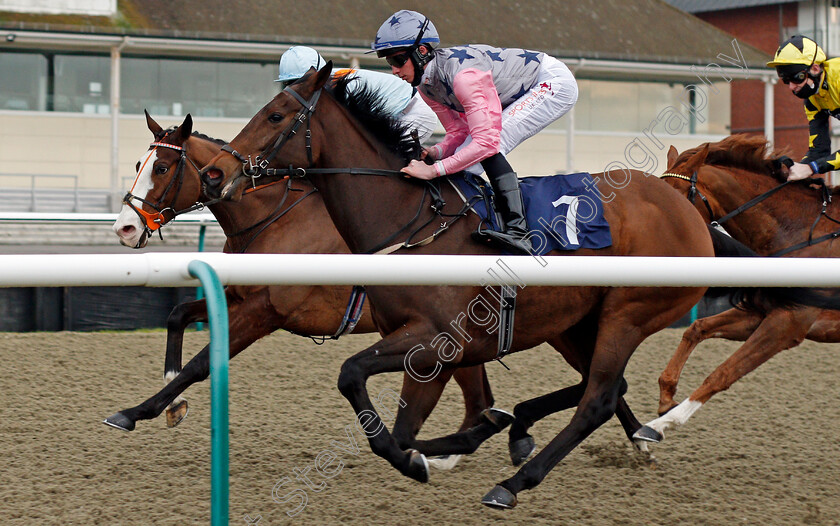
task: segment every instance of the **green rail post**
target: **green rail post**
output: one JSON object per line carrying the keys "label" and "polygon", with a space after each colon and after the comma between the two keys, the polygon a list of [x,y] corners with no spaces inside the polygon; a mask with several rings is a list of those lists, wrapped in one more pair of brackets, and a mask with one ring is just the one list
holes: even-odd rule
{"label": "green rail post", "polygon": [[221,282],[212,267],[203,261],[196,260],[189,262],[188,269],[190,276],[198,278],[204,287],[207,295],[207,307],[210,332],[211,419],[211,526],[227,526],[229,519],[229,414],[228,409],[229,331],[226,300]]}
{"label": "green rail post", "polygon": [[698,304],[695,304],[692,308],[690,312],[690,323],[693,324],[698,318]]}
{"label": "green rail post", "polygon": [[[204,250],[205,241],[206,225],[201,225],[199,233],[198,252],[203,252]],[[196,300],[201,300],[204,296],[203,289],[204,288],[200,286],[196,288]],[[196,322],[196,331],[203,331],[205,325],[201,322]]]}

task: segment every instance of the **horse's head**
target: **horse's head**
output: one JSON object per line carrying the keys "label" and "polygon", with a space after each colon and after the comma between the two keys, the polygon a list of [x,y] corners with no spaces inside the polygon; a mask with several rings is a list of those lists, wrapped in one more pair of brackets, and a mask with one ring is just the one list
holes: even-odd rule
{"label": "horse's head", "polygon": [[121,244],[134,248],[141,248],[145,246],[151,233],[175,217],[175,211],[185,209],[199,200],[200,186],[197,176],[197,168],[187,153],[187,142],[192,132],[192,117],[188,114],[181,125],[173,129],[165,130],[146,112],[147,125],[155,138],[148,149],[141,157],[136,166],[137,175],[132,186],[123,199],[123,206],[113,228],[120,239]]}
{"label": "horse's head", "polygon": [[756,195],[784,181],[783,166],[775,159],[782,153],[770,151],[764,136],[733,135],[715,143],[707,143],[679,154],[673,146],[668,151],[668,167],[662,178],[687,197],[708,221],[716,220]]}
{"label": "horse's head", "polygon": [[319,72],[312,68],[305,76],[282,91],[260,110],[230,143],[202,170],[201,177],[207,195],[236,200],[240,199],[246,183],[249,179],[263,175],[263,170],[271,165],[275,166],[305,168],[315,165],[320,155],[320,145],[311,138],[324,136],[311,130],[318,124],[311,117],[324,86],[330,78],[333,62],[329,62]]}

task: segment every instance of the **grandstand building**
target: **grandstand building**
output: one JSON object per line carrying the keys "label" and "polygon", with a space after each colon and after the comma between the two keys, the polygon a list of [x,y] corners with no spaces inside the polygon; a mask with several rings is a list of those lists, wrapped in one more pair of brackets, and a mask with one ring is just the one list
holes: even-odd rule
{"label": "grandstand building", "polygon": [[[578,79],[581,97],[572,112],[513,152],[510,160],[521,176],[573,171],[599,172],[622,165],[658,174],[665,170],[665,155],[671,143],[680,150],[728,135],[731,129],[731,81],[750,78],[764,87],[763,122],[768,137],[773,138],[773,71],[764,66],[768,54],[661,0],[584,0],[573,2],[538,0],[513,4],[497,0],[402,2],[340,2],[152,0],[0,0],[0,189],[0,210],[49,208],[70,211],[117,211],[120,199],[134,176],[134,164],[151,139],[143,117],[144,108],[163,125],[179,124],[187,113],[192,115],[197,131],[230,140],[255,112],[278,92],[274,79],[280,55],[292,45],[309,44],[338,65],[387,70],[385,62],[368,52],[375,31],[386,17],[400,8],[418,9],[433,20],[445,44],[482,43],[546,51],[567,63]],[[33,190],[74,192],[73,200],[30,199]]]}

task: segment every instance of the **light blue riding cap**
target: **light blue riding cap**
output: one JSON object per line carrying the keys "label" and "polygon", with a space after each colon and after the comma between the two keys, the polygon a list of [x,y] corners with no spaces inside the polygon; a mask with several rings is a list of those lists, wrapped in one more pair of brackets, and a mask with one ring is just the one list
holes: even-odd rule
{"label": "light blue riding cap", "polygon": [[279,73],[275,82],[282,82],[299,79],[313,66],[318,71],[325,63],[323,57],[314,49],[304,46],[296,46],[291,48],[282,55],[279,65]]}
{"label": "light blue riding cap", "polygon": [[[372,52],[382,52],[389,49],[410,47],[416,44],[439,44],[440,40],[436,28],[428,18],[416,11],[402,10],[397,12],[382,24],[377,32],[375,40],[372,45]],[[422,37],[417,42],[417,37],[420,31],[425,26]]]}

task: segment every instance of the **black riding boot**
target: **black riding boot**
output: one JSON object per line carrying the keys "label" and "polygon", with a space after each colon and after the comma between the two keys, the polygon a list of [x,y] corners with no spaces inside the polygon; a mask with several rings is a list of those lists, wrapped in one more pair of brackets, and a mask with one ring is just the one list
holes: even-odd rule
{"label": "black riding boot", "polygon": [[[482,162],[489,179],[495,195],[494,199],[496,207],[503,220],[503,231],[484,230],[474,233],[474,238],[480,241],[493,243],[504,248],[527,254],[532,254],[532,246],[527,236],[529,230],[526,221],[524,202],[521,194],[517,175],[501,154],[497,154]],[[502,172],[496,171],[500,168],[508,170]]]}

